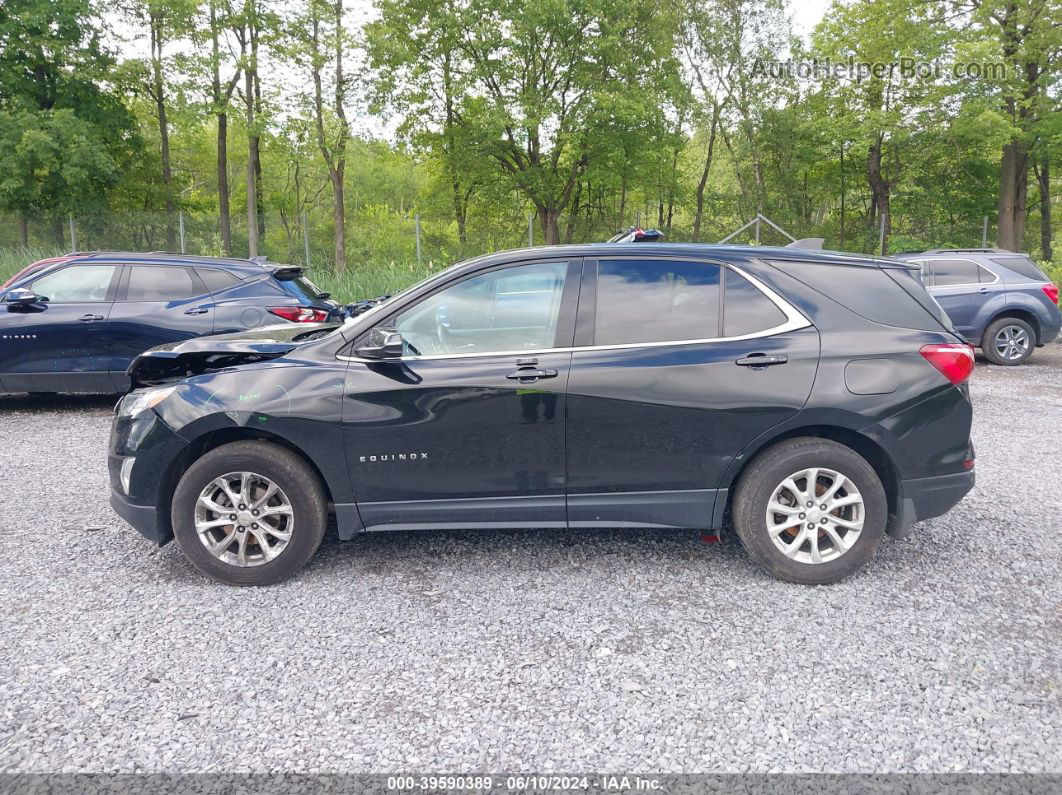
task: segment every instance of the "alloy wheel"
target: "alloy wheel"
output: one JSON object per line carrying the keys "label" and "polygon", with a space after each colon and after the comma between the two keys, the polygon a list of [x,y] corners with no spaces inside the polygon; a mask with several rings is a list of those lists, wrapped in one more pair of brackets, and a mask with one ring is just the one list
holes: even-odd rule
{"label": "alloy wheel", "polygon": [[1011,361],[1022,358],[1029,349],[1029,335],[1024,328],[1014,325],[1009,325],[1002,327],[996,335],[993,343],[996,351],[1001,358]]}
{"label": "alloy wheel", "polygon": [[258,566],[273,560],[284,550],[291,538],[294,525],[294,513],[289,499],[282,489],[268,478],[254,472],[233,472],[214,479],[200,492],[195,509],[195,528],[201,542],[213,556],[225,563],[240,567]]}
{"label": "alloy wheel", "polygon": [[798,562],[812,564],[826,563],[838,558],[853,547],[863,529],[865,510],[863,498],[853,481],[838,471],[825,468],[807,468],[794,473],[782,481],[773,492],[766,509],[766,526],[772,542],[786,556]]}

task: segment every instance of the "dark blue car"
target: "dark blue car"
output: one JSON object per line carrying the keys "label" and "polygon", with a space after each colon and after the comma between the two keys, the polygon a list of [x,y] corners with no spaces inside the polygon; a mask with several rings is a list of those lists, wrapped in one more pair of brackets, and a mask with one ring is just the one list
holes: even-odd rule
{"label": "dark blue car", "polygon": [[903,254],[900,258],[921,266],[923,283],[949,316],[957,331],[971,344],[979,347],[990,362],[1001,365],[1018,365],[1027,360],[1034,349],[1054,340],[1062,328],[1062,315],[1058,307],[1059,289],[1028,256],[1000,249],[935,249],[929,251]]}
{"label": "dark blue car", "polygon": [[339,320],[340,307],[306,278],[300,268],[261,261],[153,253],[99,252],[67,256],[29,266],[0,289],[0,392],[123,392],[129,387],[126,369],[135,356],[152,347],[212,333],[235,332],[268,325]]}

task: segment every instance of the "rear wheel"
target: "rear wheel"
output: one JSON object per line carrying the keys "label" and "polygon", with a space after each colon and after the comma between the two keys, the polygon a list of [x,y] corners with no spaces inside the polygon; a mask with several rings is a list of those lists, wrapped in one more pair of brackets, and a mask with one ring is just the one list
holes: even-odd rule
{"label": "rear wheel", "polygon": [[750,557],[777,578],[801,584],[825,584],[837,582],[862,567],[873,554],[886,528],[887,502],[883,486],[871,465],[852,449],[829,440],[808,437],[785,441],[767,450],[753,462],[743,476],[734,497],[733,512],[735,528]]}
{"label": "rear wheel", "polygon": [[993,321],[985,330],[981,343],[982,352],[989,361],[998,365],[1011,366],[1021,364],[1030,357],[1035,346],[1035,332],[1031,325],[1023,320],[1011,317],[1004,317]]}
{"label": "rear wheel", "polygon": [[323,537],[327,520],[327,501],[321,483],[313,471],[297,454],[277,445],[258,440],[226,444],[205,454],[184,473],[173,496],[171,518],[175,537],[182,551],[198,570],[211,577],[233,585],[264,585],[276,583],[292,575],[312,557]]}

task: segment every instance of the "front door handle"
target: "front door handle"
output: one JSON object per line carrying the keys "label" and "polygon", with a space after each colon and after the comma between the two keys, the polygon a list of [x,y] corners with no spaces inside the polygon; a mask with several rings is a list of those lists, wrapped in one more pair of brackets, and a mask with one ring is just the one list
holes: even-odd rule
{"label": "front door handle", "polygon": [[787,363],[788,357],[783,354],[774,354],[770,355],[759,353],[754,353],[736,360],[735,364],[754,368],[765,367]]}
{"label": "front door handle", "polygon": [[557,377],[559,371],[552,369],[544,369],[522,368],[506,374],[507,379],[524,381],[525,380],[533,380]]}
{"label": "front door handle", "polygon": [[86,322],[100,321],[104,319],[102,315],[89,314],[85,314],[79,318],[79,321]]}
{"label": "front door handle", "polygon": [[984,295],[988,293],[989,292],[988,288],[984,287],[980,287],[977,292],[982,295]]}
{"label": "front door handle", "polygon": [[184,314],[189,315],[198,315],[207,313],[210,308],[198,307],[185,310]]}

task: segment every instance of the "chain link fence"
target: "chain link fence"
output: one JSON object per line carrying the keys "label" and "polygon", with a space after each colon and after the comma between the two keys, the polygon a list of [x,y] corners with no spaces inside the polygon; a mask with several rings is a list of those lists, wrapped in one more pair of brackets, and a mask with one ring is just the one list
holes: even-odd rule
{"label": "chain link fence", "polygon": [[[17,215],[0,213],[0,251],[22,248],[60,252],[110,250],[161,251],[220,256],[248,257],[247,216],[241,213],[230,218],[231,242],[226,251],[217,215],[178,210],[170,215],[163,212],[112,212],[88,215],[38,214],[26,220],[25,226]],[[449,262],[494,251],[547,244],[543,227],[536,213],[524,212],[488,218],[471,216],[466,220],[463,239],[455,219],[396,212],[391,208],[369,206],[347,215],[347,267],[413,261]],[[271,260],[330,270],[335,268],[334,225],[308,214],[266,213],[259,221],[259,253]],[[617,215],[564,215],[557,221],[557,243],[602,242],[632,225],[662,228],[668,241],[696,242],[692,224],[660,223],[656,217],[636,211]],[[706,221],[696,237],[702,242],[714,242],[734,230],[734,226]],[[764,226],[762,244],[785,244],[789,239]],[[752,229],[737,238],[732,242],[754,242]]]}

